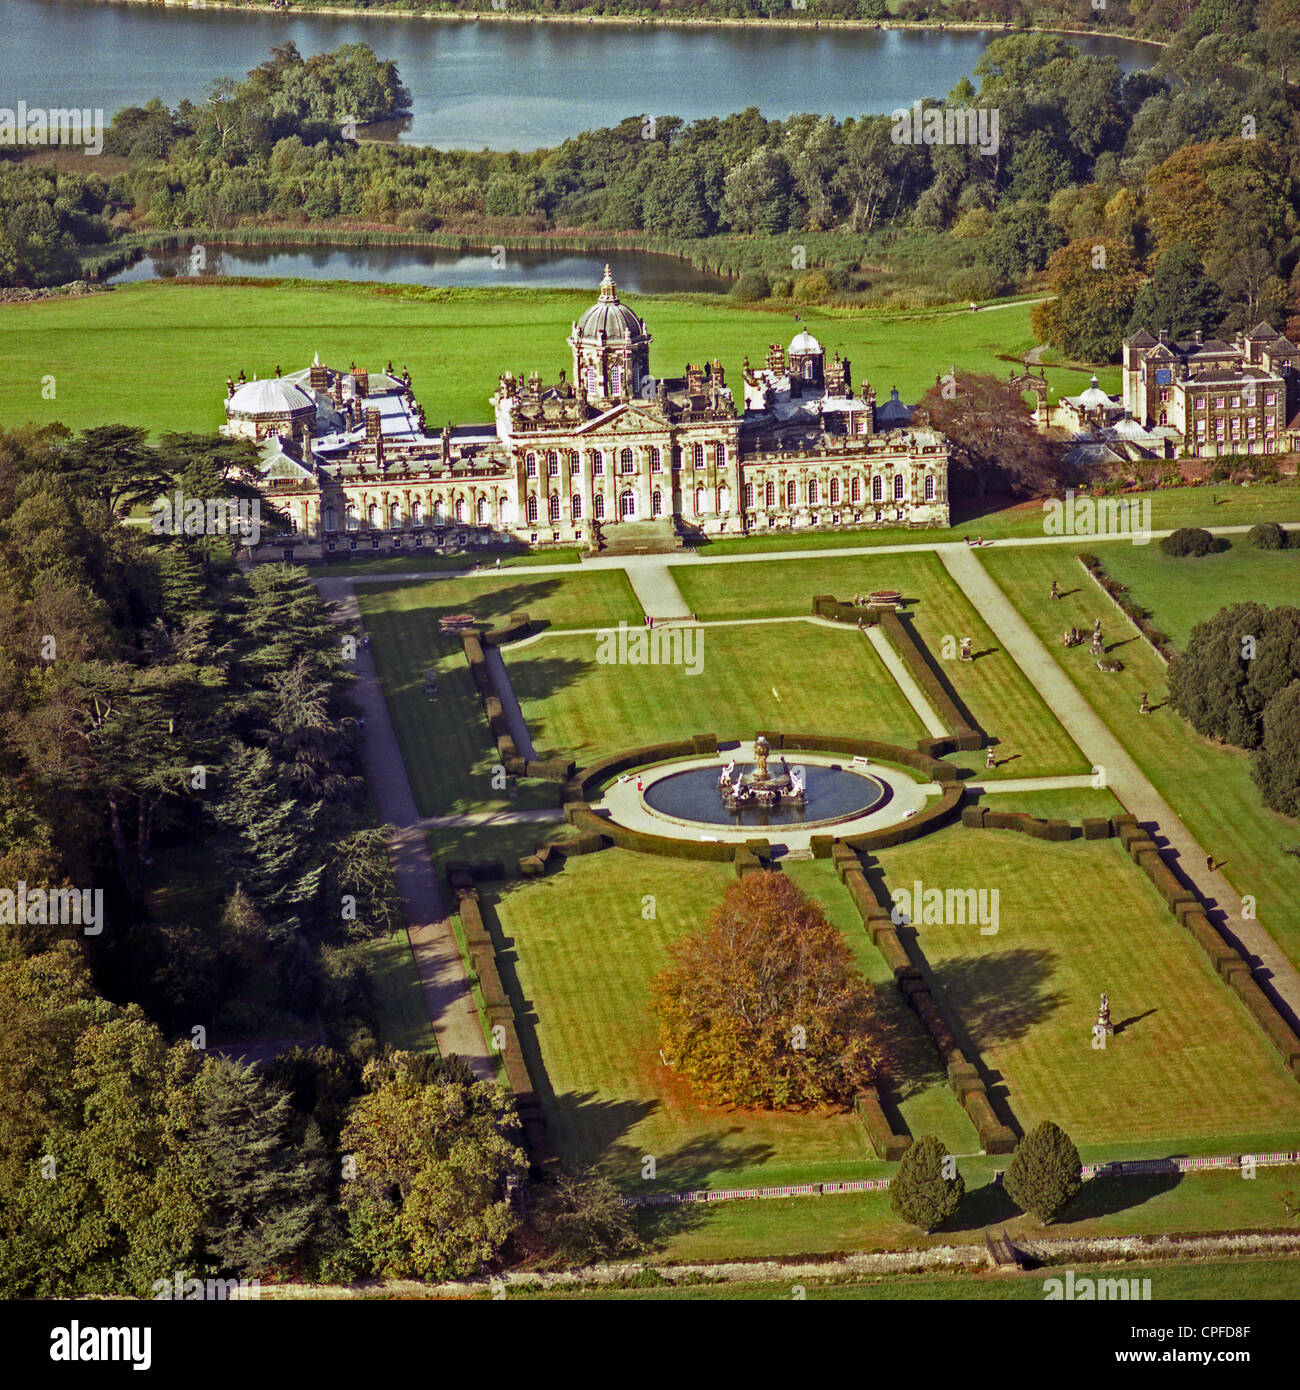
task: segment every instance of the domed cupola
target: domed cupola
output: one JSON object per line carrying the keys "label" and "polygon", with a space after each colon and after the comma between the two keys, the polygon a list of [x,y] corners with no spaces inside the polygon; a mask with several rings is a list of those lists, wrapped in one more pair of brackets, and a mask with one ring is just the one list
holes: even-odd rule
{"label": "domed cupola", "polygon": [[611,403],[640,394],[641,384],[649,375],[648,351],[651,338],[643,322],[632,309],[620,301],[610,269],[606,264],[597,302],[579,318],[568,341],[573,351],[575,385],[592,401]]}
{"label": "domed cupola", "polygon": [[788,351],[788,369],[790,376],[804,384],[819,388],[824,385],[824,368],[825,358],[823,346],[805,329],[798,333],[790,343]]}

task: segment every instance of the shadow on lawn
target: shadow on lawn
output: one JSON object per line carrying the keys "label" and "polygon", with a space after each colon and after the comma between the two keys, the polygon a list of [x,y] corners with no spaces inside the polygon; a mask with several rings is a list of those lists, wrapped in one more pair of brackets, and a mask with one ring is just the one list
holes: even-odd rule
{"label": "shadow on lawn", "polygon": [[[774,1149],[766,1142],[746,1142],[738,1137],[745,1133],[738,1125],[696,1138],[657,1159],[658,1190],[685,1191],[707,1187],[726,1188],[726,1172],[748,1169],[768,1161]],[[661,1249],[675,1236],[708,1223],[714,1210],[709,1203],[699,1202],[641,1208],[638,1223],[648,1249]],[[635,1193],[640,1179],[642,1154],[624,1145],[624,1151],[614,1153],[609,1171],[622,1190]]]}

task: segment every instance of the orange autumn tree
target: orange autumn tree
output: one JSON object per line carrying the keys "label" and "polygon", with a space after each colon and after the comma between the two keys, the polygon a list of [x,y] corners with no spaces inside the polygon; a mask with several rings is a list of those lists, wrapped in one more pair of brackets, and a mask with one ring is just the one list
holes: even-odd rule
{"label": "orange autumn tree", "polygon": [[775,1109],[851,1104],[854,1094],[881,1077],[886,1058],[885,1029],[876,1009],[872,988],[859,972],[838,929],[828,921],[822,909],[780,872],[754,873],[730,885],[700,933],[680,939],[668,948],[675,963],[652,981],[653,1007],[660,1023],[663,1055],[708,1103]]}

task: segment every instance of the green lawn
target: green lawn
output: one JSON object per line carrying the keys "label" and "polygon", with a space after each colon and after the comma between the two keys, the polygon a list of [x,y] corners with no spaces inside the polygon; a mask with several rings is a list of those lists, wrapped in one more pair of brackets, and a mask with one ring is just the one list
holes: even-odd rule
{"label": "green lawn", "polygon": [[1046,1228],[1017,1210],[1000,1185],[995,1186],[986,1174],[987,1161],[958,1160],[967,1187],[964,1204],[950,1227],[927,1236],[904,1224],[891,1210],[888,1192],[730,1202],[669,1211],[649,1209],[642,1215],[642,1228],[656,1261],[687,1262],[832,1255],[849,1251],[982,1243],[990,1227],[1014,1236],[1113,1237],[1179,1232],[1281,1229],[1295,1231],[1296,1223],[1282,1208],[1283,1195],[1296,1196],[1297,1182],[1295,1168],[1260,1168],[1251,1182],[1232,1171],[1089,1181],[1061,1220]]}
{"label": "green lawn", "polygon": [[[125,286],[102,295],[0,306],[0,420],[9,425],[60,420],[75,428],[113,421],[160,430],[213,430],[221,423],[226,375],[268,376],[306,366],[317,351],[324,362],[406,366],[431,422],[475,423],[490,418],[489,399],[500,371],[538,368],[548,382],[573,366],[565,339],[574,320],[594,301],[597,286],[580,292],[496,289],[468,290],[290,281],[259,284],[189,284],[157,282]],[[883,400],[896,385],[906,400],[916,400],[948,366],[1001,374],[1033,344],[1027,303],[988,313],[871,314],[813,307],[801,308],[807,327],[828,347],[852,358],[855,384],[869,378]],[[793,336],[788,310],[746,308],[722,298],[628,296],[654,335],[651,371],[676,375],[687,361],[719,357],[732,382],[738,382],[744,357],[761,360],[768,342]],[[42,399],[42,379],[51,373],[57,381],[57,399]]]}
{"label": "green lawn", "polygon": [[[1188,1300],[1293,1300],[1300,1297],[1300,1260],[1246,1258],[1229,1262],[1197,1261],[1096,1266],[1071,1264],[1076,1278],[1150,1280],[1151,1301]],[[1031,1273],[1017,1274],[978,1272],[940,1276],[896,1273],[872,1278],[798,1278],[799,1296],[811,1301],[1043,1301],[1047,1278],[1064,1277],[1064,1269],[1044,1268]],[[509,1289],[509,1300],[550,1301],[588,1300],[613,1301],[788,1301],[793,1297],[796,1280],[752,1281],[735,1276],[724,1282],[687,1283],[642,1288],[589,1286],[582,1288],[556,1287],[546,1290]]]}
{"label": "green lawn", "polygon": [[436,1042],[406,931],[399,932],[367,942],[363,953],[369,968],[376,1007],[380,1043],[390,1043],[398,1049],[436,1051]]}
{"label": "green lawn", "polygon": [[[562,872],[483,894],[485,909],[509,952],[503,973],[522,1020],[520,1034],[543,1099],[551,1139],[560,1153],[573,1161],[599,1163],[622,1186],[640,1189],[643,1156],[656,1159],[657,1175],[646,1187],[768,1185],[876,1175],[887,1170],[875,1158],[860,1122],[850,1114],[792,1114],[726,1110],[699,1105],[686,1085],[660,1063],[657,1027],[649,1008],[649,980],[669,963],[665,945],[683,932],[696,930],[734,876],[731,866],[671,860],[614,849],[570,859]],[[931,1056],[926,1055],[914,1018],[885,997],[886,1016],[903,1037],[896,1088],[903,1114],[938,1131],[966,1153],[974,1147],[974,1137]],[[847,897],[824,862],[798,866],[797,881],[826,898],[836,920],[849,923]],[[858,920],[847,934],[855,952],[875,979],[884,971]]]}
{"label": "green lawn", "polygon": [[[1236,891],[1256,897],[1259,920],[1296,964],[1300,964],[1300,869],[1285,849],[1300,842],[1300,825],[1266,809],[1250,776],[1249,754],[1204,740],[1167,705],[1143,719],[1135,715],[1142,692],[1148,691],[1152,704],[1161,704],[1167,696],[1166,667],[1077,562],[1033,548],[988,551],[981,557],[986,567],[1091,704],[1207,851],[1214,854]],[[1059,646],[1060,628],[1071,623],[1089,630],[1095,617],[1101,615],[1125,665],[1123,673],[1100,673],[1084,648],[1064,653]],[[1070,577],[1066,597],[1054,603],[1048,598],[1052,576]],[[1102,553],[1126,551],[1131,547],[1115,546]]]}
{"label": "green lawn", "polygon": [[1185,647],[1193,626],[1229,604],[1252,601],[1275,605],[1300,605],[1300,531],[1296,531],[1297,547],[1283,551],[1262,551],[1248,544],[1244,536],[1233,537],[1230,549],[1196,559],[1164,556],[1156,543],[1148,546],[1114,545],[1099,549],[1107,573],[1130,589],[1132,598],[1152,612],[1156,625],[1169,634],[1177,647]]}
{"label": "green lawn", "polygon": [[[507,802],[504,787],[492,785],[499,760],[458,638],[438,632],[439,615],[467,611],[495,624],[521,608],[541,622],[562,626],[608,624],[625,618],[639,624],[641,611],[622,571],[597,571],[570,575],[509,579],[498,576],[448,579],[415,584],[358,585],[358,601],[417,804],[423,815],[482,812],[512,805],[520,809],[557,804],[553,784],[522,783],[518,801]],[[432,666],[438,671],[438,696],[432,700],[424,694],[424,671]]]}
{"label": "green lawn", "polygon": [[849,735],[912,746],[927,732],[862,633],[799,623],[703,629],[702,671],[692,676],[683,665],[629,666],[597,662],[598,638],[591,635],[559,636],[504,649],[508,670],[536,747],[545,756],[567,756],[584,765],[619,749],[706,733],[750,739],[759,729]]}
{"label": "green lawn", "polygon": [[[1300,1087],[1239,1001],[1222,982],[1115,840],[1048,843],[1006,831],[976,831],[956,826],[879,854],[890,892],[913,886],[999,890],[1000,908],[997,933],[984,935],[978,926],[915,924],[918,940],[935,980],[938,997],[986,1067],[1005,1085],[1010,1108],[1024,1130],[1047,1118],[1063,1126],[1083,1151],[1108,1153],[1123,1141],[1160,1140],[1174,1151],[1198,1142],[1219,1153],[1294,1146],[1300,1133]],[[1121,1028],[1103,1051],[1092,1048],[1091,1029],[1101,990],[1110,995],[1112,1018]]]}
{"label": "green lawn", "polygon": [[[999,648],[990,631],[933,554],[798,559],[721,565],[679,566],[672,572],[688,602],[701,619],[808,614],[815,594],[831,594],[844,600],[880,588],[897,588],[914,604],[915,626],[938,666],[981,727],[1000,741],[999,757],[1006,760],[988,776],[1015,777],[1085,773],[1090,765],[1010,657]],[[957,638],[972,636],[977,659],[969,664],[956,661]],[[985,775],[982,758],[967,754],[954,760]]]}

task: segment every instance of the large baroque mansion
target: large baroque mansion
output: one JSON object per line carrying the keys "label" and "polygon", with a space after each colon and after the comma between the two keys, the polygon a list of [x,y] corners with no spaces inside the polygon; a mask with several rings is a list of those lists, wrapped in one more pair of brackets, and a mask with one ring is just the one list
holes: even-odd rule
{"label": "large baroque mansion", "polygon": [[571,328],[572,376],[545,387],[539,375],[500,374],[491,423],[447,427],[429,435],[408,374],[337,369],[320,363],[287,376],[227,383],[225,433],[262,442],[265,493],[290,518],[291,534],[269,537],[261,547],[267,558],[324,559],[351,551],[459,547],[513,538],[532,543],[600,543],[619,523],[661,519],[685,531],[712,534],[811,526],[948,525],[948,454],[943,436],[911,426],[911,411],[894,394],[881,405],[865,382],[855,394],[848,360],[833,358],[804,330],[787,347],[770,346],[763,367],[744,366],[742,400],[738,402],[718,360],[688,367],[681,378],[651,376],[647,326],[620,298],[607,267],[597,301]]}

